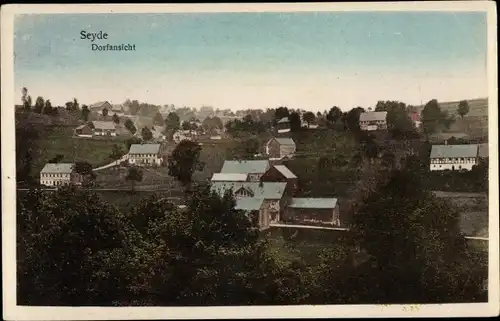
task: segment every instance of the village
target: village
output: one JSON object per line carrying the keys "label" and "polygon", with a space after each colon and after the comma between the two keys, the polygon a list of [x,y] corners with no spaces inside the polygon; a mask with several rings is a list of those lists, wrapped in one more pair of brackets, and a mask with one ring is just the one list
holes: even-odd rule
{"label": "village", "polygon": [[[304,197],[300,195],[300,177],[286,166],[287,161],[292,160],[303,151],[297,149],[296,143],[292,137],[290,119],[285,116],[276,121],[276,126],[270,130],[272,136],[257,149],[262,152],[237,159],[225,159],[221,167],[206,175],[212,190],[221,196],[231,190],[236,200],[236,209],[242,210],[255,220],[262,231],[274,226],[305,226],[336,230],[347,230],[349,223],[342,214],[340,197],[334,193],[326,195],[311,195]],[[113,168],[139,168],[162,175],[162,171],[167,165],[170,154],[182,141],[192,141],[201,146],[222,144],[233,139],[226,129],[227,124],[246,116],[217,114],[211,109],[212,118],[208,115],[203,118],[191,117],[178,125],[175,131],[166,131],[166,123],[173,112],[167,108],[162,115],[166,117],[164,124],[142,123],[141,116],[129,114],[123,105],[113,105],[106,101],[90,105],[88,110],[96,115],[95,120],[82,121],[73,131],[73,140],[96,139],[119,139],[125,136],[134,139],[127,150],[114,156],[114,160],[105,165],[95,167],[91,170],[97,174],[101,171]],[[470,171],[483,159],[487,158],[488,144],[466,143],[455,144],[457,137],[453,136],[433,145],[429,154],[428,171]],[[48,162],[43,167],[40,173],[40,184],[48,188],[69,185],[81,186],[85,180],[85,175],[80,174],[74,163]],[[359,114],[358,126],[362,132],[385,139],[388,129],[388,111],[374,111],[370,109]],[[303,130],[311,131],[322,130],[317,121],[311,121],[304,110],[300,124]],[[416,111],[410,111],[408,117],[417,133],[422,130],[421,114]],[[170,188],[160,184],[153,189]]]}

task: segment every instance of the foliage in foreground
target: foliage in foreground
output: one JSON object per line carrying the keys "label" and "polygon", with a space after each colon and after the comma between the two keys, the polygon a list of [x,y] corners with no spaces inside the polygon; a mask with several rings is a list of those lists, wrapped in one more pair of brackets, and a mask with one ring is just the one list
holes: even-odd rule
{"label": "foliage in foreground", "polygon": [[[65,189],[52,193],[31,191],[18,199],[18,303],[33,305],[223,305],[373,303],[417,303],[476,302],[487,299],[481,283],[487,278],[487,258],[468,248],[458,229],[458,213],[450,206],[425,191],[412,171],[393,170],[360,200],[354,218],[352,234],[336,239],[323,240],[337,245],[322,251],[316,261],[281,256],[254,227],[254,223],[243,213],[234,209],[235,202],[230,196],[218,197],[206,187],[197,187],[186,199],[187,208],[181,209],[158,197],[145,200],[122,214],[89,191]],[[288,235],[285,241],[293,247],[295,235]],[[368,259],[360,260],[360,253],[366,253]]]}

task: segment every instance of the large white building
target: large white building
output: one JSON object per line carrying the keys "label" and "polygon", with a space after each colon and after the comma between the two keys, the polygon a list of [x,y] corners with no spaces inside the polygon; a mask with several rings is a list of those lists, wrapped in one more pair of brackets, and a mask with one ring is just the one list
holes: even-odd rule
{"label": "large white building", "polygon": [[128,156],[128,160],[131,165],[144,166],[160,166],[163,161],[161,150],[161,144],[132,144],[129,151]]}
{"label": "large white building", "polygon": [[430,171],[451,170],[471,170],[474,165],[477,165],[478,161],[478,144],[469,144],[465,145],[433,145],[430,156]]}
{"label": "large white building", "polygon": [[374,112],[376,111],[370,111],[366,112],[360,114],[359,121],[359,125],[361,130],[365,131],[386,130],[387,128],[387,111]]}
{"label": "large white building", "polygon": [[74,163],[47,163],[43,168],[40,173],[40,184],[47,186],[61,186],[73,184],[77,185],[81,183],[81,176],[77,174],[74,170]]}

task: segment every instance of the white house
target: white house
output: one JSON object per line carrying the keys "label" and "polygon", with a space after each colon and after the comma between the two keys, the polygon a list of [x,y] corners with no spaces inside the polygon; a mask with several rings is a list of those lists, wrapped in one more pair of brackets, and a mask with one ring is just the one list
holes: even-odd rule
{"label": "white house", "polygon": [[430,156],[430,171],[449,170],[471,170],[474,165],[477,165],[478,161],[478,144],[469,144],[465,145],[433,145]]}
{"label": "white house", "polygon": [[140,166],[161,166],[163,159],[161,152],[161,144],[132,144],[129,151],[128,156],[128,160],[130,164]]}
{"label": "white house", "polygon": [[387,128],[387,111],[374,112],[376,111],[370,111],[366,112],[360,114],[359,121],[359,125],[361,130],[365,131],[386,130]]}
{"label": "white house", "polygon": [[40,184],[47,186],[60,186],[73,184],[76,185],[81,184],[81,176],[74,171],[74,163],[47,163],[43,168],[40,173]]}

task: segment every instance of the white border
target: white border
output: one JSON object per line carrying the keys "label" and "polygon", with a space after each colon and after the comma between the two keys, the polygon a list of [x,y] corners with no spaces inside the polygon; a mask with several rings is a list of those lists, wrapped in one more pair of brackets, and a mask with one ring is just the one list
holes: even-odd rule
{"label": "white border", "polygon": [[[3,304],[4,320],[78,320],[107,319],[111,320],[140,319],[259,318],[325,318],[342,317],[346,318],[361,317],[413,317],[461,316],[466,317],[499,315],[500,304],[499,291],[499,236],[498,223],[498,123],[496,17],[495,1],[448,1],[416,2],[352,3],[243,4],[161,4],[122,4],[106,5],[102,4],[58,5],[54,4],[34,5],[4,5],[1,9],[1,104],[1,116],[2,186]],[[16,278],[15,205],[16,193],[15,178],[14,109],[9,107],[14,105],[13,38],[13,18],[15,14],[28,13],[129,13],[194,12],[290,12],[293,11],[476,11],[487,12],[488,36],[489,118],[489,153],[490,157],[489,208],[489,302],[479,304],[407,305],[341,305],[285,306],[160,308],[156,307],[117,308],[63,307],[28,307],[16,306]]]}

